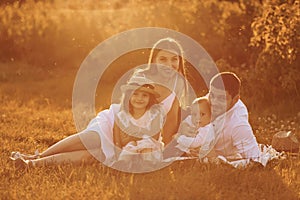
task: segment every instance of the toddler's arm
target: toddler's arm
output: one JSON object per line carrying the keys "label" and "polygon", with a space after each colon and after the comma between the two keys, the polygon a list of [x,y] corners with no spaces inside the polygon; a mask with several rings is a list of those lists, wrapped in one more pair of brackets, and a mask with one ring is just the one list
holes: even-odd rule
{"label": "toddler's arm", "polygon": [[178,137],[177,142],[182,145],[191,148],[197,148],[203,145],[204,142],[207,134],[207,129],[199,128],[198,131],[198,135],[197,133],[196,137],[189,137],[185,135],[182,135]]}
{"label": "toddler's arm", "polygon": [[192,127],[187,123],[186,122],[182,122],[180,125],[178,132],[179,137],[181,135],[183,135],[189,137],[195,137],[197,133],[194,127]]}

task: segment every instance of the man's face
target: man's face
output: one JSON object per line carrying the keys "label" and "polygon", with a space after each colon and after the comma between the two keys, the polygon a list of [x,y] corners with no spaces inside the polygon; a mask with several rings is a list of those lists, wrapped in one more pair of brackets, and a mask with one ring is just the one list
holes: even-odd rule
{"label": "man's face", "polygon": [[225,90],[216,88],[212,86],[210,86],[209,95],[209,100],[211,104],[212,118],[214,119],[227,111],[233,107],[233,106],[236,102],[230,94],[226,91]]}

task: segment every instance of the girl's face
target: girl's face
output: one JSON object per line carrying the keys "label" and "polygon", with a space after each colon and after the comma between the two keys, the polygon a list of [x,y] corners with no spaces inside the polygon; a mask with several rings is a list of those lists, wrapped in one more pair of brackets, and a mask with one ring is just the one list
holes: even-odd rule
{"label": "girl's face", "polygon": [[179,71],[179,63],[180,59],[178,55],[174,53],[168,52],[170,51],[160,50],[157,54],[154,60],[154,63],[159,64],[158,67],[158,71],[163,75],[168,77],[176,73],[175,72],[175,71]]}
{"label": "girl's face", "polygon": [[197,128],[206,126],[206,125],[210,123],[211,119],[211,115],[210,106],[206,103],[198,103],[194,105],[193,105],[191,109],[191,116],[192,122]]}
{"label": "girl's face", "polygon": [[147,105],[149,104],[150,98],[150,94],[146,92],[139,90],[135,90],[132,95],[130,99],[130,104],[132,105],[133,109],[146,109]]}

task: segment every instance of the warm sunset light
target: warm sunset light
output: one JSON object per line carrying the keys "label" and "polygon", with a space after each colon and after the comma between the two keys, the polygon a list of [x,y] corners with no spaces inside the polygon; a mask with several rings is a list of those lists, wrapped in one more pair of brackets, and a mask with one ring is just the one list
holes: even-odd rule
{"label": "warm sunset light", "polygon": [[299,33],[300,27],[299,0],[156,0],[0,0],[0,110],[1,168],[0,199],[7,199],[300,199],[300,159],[299,152],[300,130],[300,38]]}

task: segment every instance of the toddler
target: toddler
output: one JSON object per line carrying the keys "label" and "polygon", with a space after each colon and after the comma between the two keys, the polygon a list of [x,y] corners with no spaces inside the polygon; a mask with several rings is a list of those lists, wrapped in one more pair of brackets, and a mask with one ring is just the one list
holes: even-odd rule
{"label": "toddler", "polygon": [[178,144],[176,147],[180,149],[180,150],[189,153],[190,151],[188,150],[201,147],[203,145],[207,135],[209,131],[209,126],[211,119],[211,111],[209,101],[207,97],[199,97],[194,100],[191,106],[191,113],[181,122],[177,135],[177,140]]}

